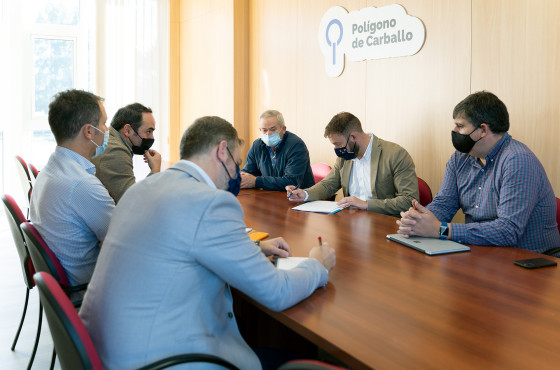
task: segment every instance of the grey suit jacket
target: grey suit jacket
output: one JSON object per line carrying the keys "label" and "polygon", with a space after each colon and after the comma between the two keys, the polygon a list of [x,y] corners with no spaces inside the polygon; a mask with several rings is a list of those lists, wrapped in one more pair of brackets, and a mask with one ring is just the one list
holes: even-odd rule
{"label": "grey suit jacket", "polygon": [[[373,140],[371,154],[371,171],[372,199],[367,201],[369,211],[398,216],[400,212],[408,210],[411,205],[413,199],[418,199],[418,184],[414,164],[411,157],[405,149],[394,143],[382,140],[373,135]],[[309,201],[330,198],[342,187],[344,197],[349,196],[349,185],[353,161],[338,158],[333,168],[324,179],[309,189],[305,189],[309,195]]]}
{"label": "grey suit jacket", "polygon": [[[260,369],[259,360],[240,335],[233,312],[230,286],[234,287],[272,310],[283,310],[307,297],[318,287],[326,284],[328,277],[326,269],[316,260],[310,259],[301,267],[289,271],[277,270],[250,239],[245,231],[244,217],[240,204],[231,193],[211,187],[189,161],[180,161],[169,169],[134,185],[125,194],[116,208],[80,312],[106,369],[136,368],[169,355],[192,352],[208,353],[223,357],[242,369]],[[206,364],[203,368],[215,368]]]}

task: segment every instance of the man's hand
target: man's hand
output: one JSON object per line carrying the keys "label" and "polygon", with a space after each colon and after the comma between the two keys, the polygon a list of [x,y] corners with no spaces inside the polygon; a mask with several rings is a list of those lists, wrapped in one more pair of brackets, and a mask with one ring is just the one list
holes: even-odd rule
{"label": "man's hand", "polygon": [[353,206],[358,208],[367,210],[367,202],[353,196],[349,196],[341,199],[337,204],[338,206],[342,206],[346,207],[349,206]]}
{"label": "man's hand", "polygon": [[290,185],[285,187],[285,188],[287,192],[288,199],[291,201],[298,202],[302,202],[304,201],[306,197],[306,192],[301,189],[294,189],[297,187],[293,185]]}
{"label": "man's hand", "polygon": [[156,173],[160,172],[161,168],[161,154],[156,151],[152,149],[150,149],[144,152],[144,162],[148,164],[150,168],[152,173]]}
{"label": "man's hand", "polygon": [[256,177],[251,174],[244,172],[240,172],[241,178],[241,183],[240,187],[243,189],[250,188],[255,188],[256,182]]}
{"label": "man's hand", "polygon": [[275,238],[260,242],[260,246],[262,251],[265,255],[265,256],[269,256],[274,255],[280,257],[289,257],[291,254],[291,250],[287,242],[281,237],[277,237],[279,238]]}
{"label": "man's hand", "polygon": [[310,250],[309,257],[313,258],[317,260],[329,271],[335,266],[336,262],[336,257],[334,249],[329,246],[328,243],[323,242],[322,245],[314,247]]}
{"label": "man's hand", "polygon": [[426,237],[439,238],[439,230],[441,223],[432,212],[421,205],[417,200],[413,200],[411,208],[406,212],[400,212],[402,219],[395,221],[399,226],[398,233],[402,234],[406,237],[413,236],[421,236]]}

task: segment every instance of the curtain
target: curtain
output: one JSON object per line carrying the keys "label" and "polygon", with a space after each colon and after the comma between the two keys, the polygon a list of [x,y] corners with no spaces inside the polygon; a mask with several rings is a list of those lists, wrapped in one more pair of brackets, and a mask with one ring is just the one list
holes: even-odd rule
{"label": "curtain", "polygon": [[[108,124],[118,109],[131,103],[138,102],[152,109],[156,122],[155,141],[154,148],[160,152],[164,160],[169,159],[168,137],[169,131],[169,100],[168,96],[169,86],[169,0],[105,0],[97,2],[97,93],[105,98],[104,104],[108,115]],[[141,156],[135,156],[135,173],[139,176],[150,171],[143,163]]]}

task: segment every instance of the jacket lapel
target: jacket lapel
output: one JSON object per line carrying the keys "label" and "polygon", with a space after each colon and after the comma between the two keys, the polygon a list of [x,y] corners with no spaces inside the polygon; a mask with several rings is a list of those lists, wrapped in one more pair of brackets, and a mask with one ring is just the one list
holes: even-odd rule
{"label": "jacket lapel", "polygon": [[377,199],[376,186],[375,187],[378,168],[379,162],[382,149],[381,144],[378,138],[373,134],[373,140],[372,145],[370,165],[370,176],[372,195],[372,199]]}

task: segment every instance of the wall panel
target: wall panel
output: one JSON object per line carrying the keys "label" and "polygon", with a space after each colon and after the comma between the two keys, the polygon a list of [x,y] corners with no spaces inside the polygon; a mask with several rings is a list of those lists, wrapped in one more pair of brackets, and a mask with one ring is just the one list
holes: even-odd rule
{"label": "wall panel", "polygon": [[510,132],[514,138],[521,141],[534,151],[543,164],[557,196],[560,196],[560,169],[558,162],[560,155],[560,130],[558,122],[560,115],[560,11],[560,1],[534,0],[473,0],[473,48],[472,87],[473,91],[488,90],[493,92],[504,101],[510,114]]}
{"label": "wall panel", "polygon": [[204,114],[214,114],[233,120],[241,135],[249,140],[243,152],[258,135],[258,116],[266,109],[277,109],[283,112],[289,129],[304,139],[310,150],[312,162],[334,163],[335,157],[331,144],[323,136],[324,127],[333,115],[343,110],[356,114],[362,121],[366,130],[405,147],[413,157],[419,175],[429,183],[434,193],[439,189],[446,162],[453,150],[450,138],[452,108],[470,92],[486,89],[494,92],[504,100],[510,111],[513,136],[526,143],[541,159],[556,191],[560,196],[560,173],[558,166],[560,130],[555,120],[560,114],[558,99],[560,95],[560,1],[533,0],[403,0],[398,3],[404,6],[408,13],[421,19],[427,28],[424,47],[414,56],[346,63],[345,71],[338,79],[326,76],[317,39],[318,26],[323,13],[332,6],[339,5],[350,11],[396,3],[388,0],[266,0],[222,0],[216,1],[180,0],[180,120],[181,132],[197,117]]}

